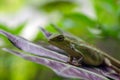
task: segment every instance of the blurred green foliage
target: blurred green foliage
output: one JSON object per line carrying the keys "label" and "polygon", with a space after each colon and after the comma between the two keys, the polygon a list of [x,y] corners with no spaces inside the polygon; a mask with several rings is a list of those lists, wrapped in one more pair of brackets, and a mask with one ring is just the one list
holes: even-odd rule
{"label": "blurred green foliage", "polygon": [[[112,53],[113,56],[120,60],[120,53],[119,55],[120,49],[120,5],[120,1],[118,0],[90,0],[94,9],[96,17],[96,19],[93,19],[81,12],[76,10],[76,9],[80,10],[82,5],[81,4],[80,2],[73,0],[48,0],[50,1],[46,0],[45,1],[39,0],[38,3],[39,3],[36,7],[36,5],[29,4],[31,2],[27,0],[0,0],[0,12],[4,12],[8,13],[9,12],[18,10],[26,5],[32,6],[33,7],[39,11],[41,12],[41,11],[48,15],[54,12],[58,12],[57,16],[61,16],[55,24],[56,24],[62,28],[62,29],[70,32],[82,38],[88,42],[94,44],[105,51],[109,53]],[[48,68],[44,66],[27,61],[20,58],[12,55],[5,52],[0,49],[0,80],[62,80],[66,79],[58,76],[52,71]],[[19,25],[15,28],[11,28],[7,26],[5,25],[7,24],[0,24],[0,29],[10,32],[16,35],[18,35],[25,29],[26,25],[26,23],[22,23],[24,24]],[[3,47],[14,48],[10,42],[3,36],[0,35],[0,43],[3,43],[0,46],[1,49]],[[34,42],[41,40],[39,39],[44,39],[43,35],[40,33],[39,32],[34,40]],[[50,25],[47,25],[46,28],[48,30],[51,32],[57,32],[53,29],[52,29]],[[86,3],[88,3],[87,0],[86,1]]]}
{"label": "blurred green foliage", "polygon": [[26,0],[0,0],[0,12],[13,12],[14,10],[14,12],[19,9],[24,5],[25,1]]}
{"label": "blurred green foliage", "polygon": [[39,9],[42,10],[43,10],[49,13],[54,11],[58,11],[64,14],[67,13],[73,12],[72,11],[76,6],[77,8],[77,4],[75,4],[75,2],[71,0],[69,1],[63,1],[57,0],[59,1],[54,1],[50,0],[52,1],[48,1],[42,5],[39,6]]}

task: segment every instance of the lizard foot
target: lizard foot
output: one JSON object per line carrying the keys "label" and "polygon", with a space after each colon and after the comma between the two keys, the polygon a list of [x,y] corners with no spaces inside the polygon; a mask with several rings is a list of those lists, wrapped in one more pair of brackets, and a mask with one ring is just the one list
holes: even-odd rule
{"label": "lizard foot", "polygon": [[73,65],[73,66],[77,66],[78,67],[82,65],[76,62],[74,63],[69,61],[66,63]]}
{"label": "lizard foot", "polygon": [[78,67],[82,65],[78,63],[73,63],[73,65]]}

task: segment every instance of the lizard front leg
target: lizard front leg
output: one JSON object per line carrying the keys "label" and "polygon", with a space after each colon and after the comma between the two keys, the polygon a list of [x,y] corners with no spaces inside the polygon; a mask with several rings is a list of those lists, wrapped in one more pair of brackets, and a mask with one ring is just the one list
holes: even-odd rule
{"label": "lizard front leg", "polygon": [[72,64],[73,60],[73,56],[70,56],[69,54],[69,61],[68,59],[67,63]]}
{"label": "lizard front leg", "polygon": [[83,59],[83,57],[79,57],[81,58],[77,59],[75,63],[73,63],[73,65],[78,67],[81,66],[81,62]]}
{"label": "lizard front leg", "polygon": [[70,56],[69,59],[69,60],[70,61],[66,62],[70,64],[78,67],[81,66],[80,62],[81,62],[83,58],[82,57],[76,60],[75,59],[75,63],[74,61],[73,63],[74,57]]}
{"label": "lizard front leg", "polygon": [[[76,61],[71,63],[73,64],[72,65],[76,66],[80,66],[81,64],[80,63],[83,59],[83,57],[81,53],[81,52],[76,49],[75,50],[75,45],[71,43],[70,46],[70,48],[74,51],[78,53],[78,55],[76,57],[74,56],[75,57],[71,56],[72,60],[73,61],[73,57],[75,60]],[[73,52],[73,54],[74,54],[74,53]]]}

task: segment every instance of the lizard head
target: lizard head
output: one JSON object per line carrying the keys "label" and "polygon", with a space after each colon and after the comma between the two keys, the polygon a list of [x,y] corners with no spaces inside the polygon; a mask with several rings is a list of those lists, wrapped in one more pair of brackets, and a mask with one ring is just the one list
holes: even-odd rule
{"label": "lizard head", "polygon": [[53,43],[63,42],[65,37],[63,35],[59,34],[53,34],[55,35],[51,35],[48,39],[48,42],[52,43],[55,42]]}
{"label": "lizard head", "polygon": [[65,37],[64,35],[58,34],[53,34],[55,35],[51,35],[48,40],[49,43],[59,48],[67,48],[65,47],[69,46],[69,42]]}

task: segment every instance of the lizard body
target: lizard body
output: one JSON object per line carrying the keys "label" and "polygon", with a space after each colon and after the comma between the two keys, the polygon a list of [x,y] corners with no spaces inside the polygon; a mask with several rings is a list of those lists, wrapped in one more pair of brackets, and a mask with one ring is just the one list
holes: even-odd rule
{"label": "lizard body", "polygon": [[78,60],[78,65],[79,63],[79,59],[83,58],[81,61],[86,64],[89,65],[94,66],[98,66],[104,63],[108,66],[112,68],[117,72],[120,73],[120,69],[119,71],[120,65],[120,61],[117,60],[106,53],[100,50],[95,47],[92,46],[87,43],[74,39],[71,40],[69,37],[59,34],[57,35],[53,35],[49,37],[49,41],[48,42],[53,45],[67,52],[70,57],[69,63],[70,62],[71,64],[74,59]]}
{"label": "lizard body", "polygon": [[96,66],[96,67],[101,65],[104,64],[109,67],[116,71],[116,72],[120,74],[120,61],[119,61],[108,54],[93,46],[87,43],[83,40],[75,36],[68,32],[62,30],[55,25],[52,24],[53,28],[57,30],[60,34],[53,34],[47,37],[49,43],[63,50],[68,54],[69,58],[68,64],[69,63],[75,66],[80,66],[82,62],[83,63],[91,66]]}

